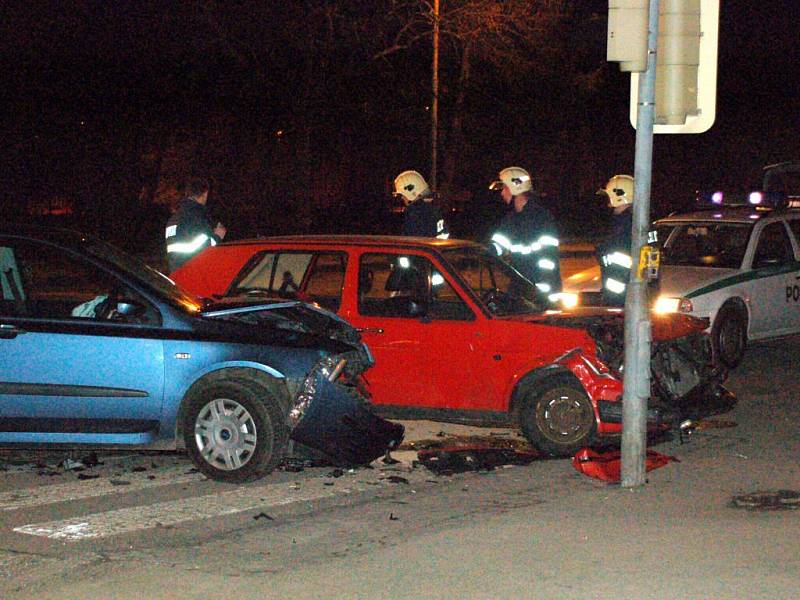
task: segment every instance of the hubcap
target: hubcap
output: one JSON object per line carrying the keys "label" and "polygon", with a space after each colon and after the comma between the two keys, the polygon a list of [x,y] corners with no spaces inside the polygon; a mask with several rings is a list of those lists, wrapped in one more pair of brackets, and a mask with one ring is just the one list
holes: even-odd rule
{"label": "hubcap", "polygon": [[251,459],[255,451],[257,442],[257,432],[254,420],[245,407],[233,400],[221,398],[207,403],[198,414],[195,424],[195,441],[198,449],[204,460],[218,469],[231,471],[239,469]]}
{"label": "hubcap", "polygon": [[589,404],[572,395],[572,391],[567,388],[557,388],[548,393],[538,404],[536,417],[539,428],[548,438],[560,443],[571,443],[583,437],[590,428],[594,419],[594,415]]}

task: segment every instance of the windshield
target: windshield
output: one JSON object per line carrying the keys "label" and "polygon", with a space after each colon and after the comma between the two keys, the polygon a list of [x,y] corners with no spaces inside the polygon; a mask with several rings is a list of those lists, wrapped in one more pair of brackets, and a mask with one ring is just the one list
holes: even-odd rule
{"label": "windshield", "polygon": [[488,310],[495,315],[502,316],[541,312],[545,309],[536,302],[536,287],[518,272],[489,251],[478,248],[459,248],[443,251],[443,254],[464,283],[470,288]]}
{"label": "windshield", "polygon": [[663,242],[662,264],[686,266],[739,269],[743,260],[753,225],[748,223],[734,223],[703,222],[699,223],[688,223],[675,225],[671,233]]}
{"label": "windshield", "polygon": [[136,258],[109,244],[93,238],[84,238],[83,249],[89,254],[115,266],[122,271],[141,281],[162,295],[174,305],[191,313],[196,313],[200,307],[197,299],[187,294],[165,275]]}

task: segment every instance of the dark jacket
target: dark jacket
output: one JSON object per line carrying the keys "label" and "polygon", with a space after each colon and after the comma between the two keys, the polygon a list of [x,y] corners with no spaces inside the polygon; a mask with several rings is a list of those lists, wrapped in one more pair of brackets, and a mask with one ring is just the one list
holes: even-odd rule
{"label": "dark jacket", "polygon": [[[597,246],[596,253],[601,269],[602,289],[603,296],[607,303],[620,306],[624,305],[626,291],[630,276],[631,268],[620,264],[620,254],[631,259],[632,227],[633,210],[629,208],[619,214],[615,214],[609,235]],[[625,289],[619,288],[616,292],[607,285],[610,278],[625,285]]]}
{"label": "dark jacket", "polygon": [[[535,284],[539,283],[540,296],[544,298],[562,289],[559,259],[558,234],[554,218],[548,210],[538,204],[531,198],[519,213],[512,209],[503,217],[495,231],[493,241],[498,247],[497,239],[501,240],[500,246],[507,251],[511,265]],[[510,243],[511,247],[504,246],[506,240]],[[503,238],[496,238],[498,233]]]}
{"label": "dark jacket", "polygon": [[165,240],[169,271],[172,272],[209,245],[216,245],[220,240],[214,233],[214,228],[209,219],[206,207],[190,198],[185,198],[180,201],[176,211],[167,222],[165,232]]}
{"label": "dark jacket", "polygon": [[444,236],[449,233],[445,220],[439,208],[431,201],[425,201],[422,199],[417,199],[406,207],[402,226],[401,235],[406,236],[433,237]]}

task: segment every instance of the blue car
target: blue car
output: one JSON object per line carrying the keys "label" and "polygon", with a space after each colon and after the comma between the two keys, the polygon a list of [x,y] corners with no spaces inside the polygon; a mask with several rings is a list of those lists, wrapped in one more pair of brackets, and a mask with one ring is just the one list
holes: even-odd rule
{"label": "blue car", "polygon": [[336,465],[367,463],[402,441],[403,427],[371,414],[362,375],[374,362],[356,330],[334,314],[310,304],[260,297],[231,299],[218,303],[204,303],[180,290],[168,277],[112,246],[89,236],[67,230],[0,226],[0,445],[119,446],[170,449],[184,445],[198,469],[212,479],[237,482],[255,479],[271,471],[284,457],[290,438],[326,453]]}

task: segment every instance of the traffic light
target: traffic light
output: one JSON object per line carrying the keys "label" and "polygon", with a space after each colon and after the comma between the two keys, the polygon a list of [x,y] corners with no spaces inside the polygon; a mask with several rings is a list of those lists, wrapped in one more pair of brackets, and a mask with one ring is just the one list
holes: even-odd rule
{"label": "traffic light", "polygon": [[[659,0],[659,25],[657,50],[655,120],[654,133],[701,133],[709,129],[715,120],[719,0]],[[638,73],[633,72],[631,78],[630,118],[632,125],[636,126],[638,103]]]}
{"label": "traffic light", "polygon": [[620,62],[620,71],[643,72],[647,68],[649,0],[609,0],[607,43],[607,61],[612,62]]}

